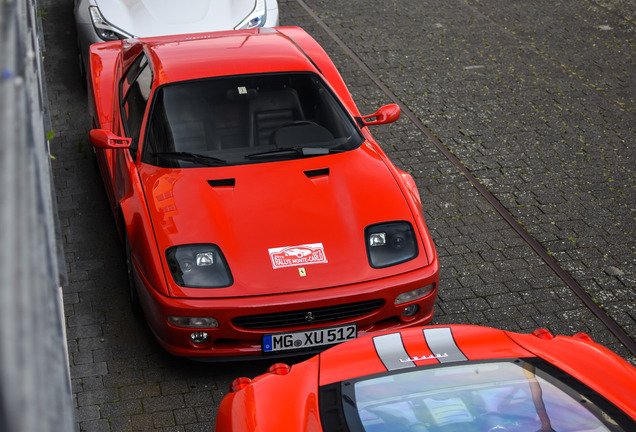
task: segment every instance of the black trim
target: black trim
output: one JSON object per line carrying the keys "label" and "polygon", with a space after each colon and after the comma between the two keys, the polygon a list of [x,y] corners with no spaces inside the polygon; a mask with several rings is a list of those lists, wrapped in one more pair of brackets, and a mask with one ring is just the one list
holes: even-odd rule
{"label": "black trim", "polygon": [[279,32],[279,33],[293,43],[298,49],[309,61],[324,78],[324,74],[317,64],[314,61],[303,49],[293,38],[286,34],[281,32]]}
{"label": "black trim", "polygon": [[234,187],[235,185],[235,179],[233,178],[229,178],[225,179],[221,179],[209,180],[207,181],[210,186],[215,187],[229,187],[227,186]]}
{"label": "black trim", "polygon": [[319,388],[319,409],[321,425],[323,431],[336,432],[349,432],[349,430],[343,409],[343,399],[340,382],[336,382]]}
{"label": "black trim", "polygon": [[[636,431],[636,422],[612,402],[579,380],[550,363],[540,358],[523,358],[519,360],[535,366],[537,375],[546,378],[546,375],[553,379],[549,382],[579,402],[611,431]],[[612,424],[614,420],[618,425]]]}
{"label": "black trim", "polygon": [[[252,330],[269,330],[276,331],[280,329],[316,328],[327,323],[332,324],[345,323],[357,318],[374,313],[385,305],[384,299],[372,299],[357,302],[338,304],[326,306],[270,313],[235,317],[231,319],[231,324],[241,329]],[[306,317],[308,312],[312,312],[313,316],[313,320],[307,322]]]}
{"label": "black trim", "polygon": [[[368,225],[364,231],[365,247],[369,264],[372,268],[377,269],[386,268],[410,261],[418,257],[419,255],[418,239],[412,223],[406,220],[395,220],[393,221],[389,221]],[[413,246],[413,254],[409,256],[406,256],[395,261],[391,261],[386,263],[378,263],[374,264],[374,261],[371,248],[369,244],[369,237],[372,232],[379,227],[384,226],[392,227],[403,225],[409,227],[407,232],[409,239]]]}
{"label": "black trim", "polygon": [[304,174],[309,178],[317,177],[322,176],[328,176],[330,172],[329,168],[321,168],[323,169],[319,169],[304,171]]}

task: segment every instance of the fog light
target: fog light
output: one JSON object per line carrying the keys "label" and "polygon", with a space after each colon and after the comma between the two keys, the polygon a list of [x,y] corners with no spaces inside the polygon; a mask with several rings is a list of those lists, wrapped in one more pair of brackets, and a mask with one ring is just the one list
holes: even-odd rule
{"label": "fog light", "polygon": [[430,285],[407,292],[401,294],[396,297],[394,304],[397,305],[417,300],[426,296],[430,294],[433,290],[435,285],[431,283]]}
{"label": "fog light", "polygon": [[405,307],[402,313],[403,316],[407,318],[411,317],[417,314],[419,310],[419,305],[415,304],[408,305],[410,306]]}
{"label": "fog light", "polygon": [[196,344],[201,344],[207,341],[209,336],[206,332],[202,331],[196,331],[192,333],[191,332],[190,339],[191,341]]}

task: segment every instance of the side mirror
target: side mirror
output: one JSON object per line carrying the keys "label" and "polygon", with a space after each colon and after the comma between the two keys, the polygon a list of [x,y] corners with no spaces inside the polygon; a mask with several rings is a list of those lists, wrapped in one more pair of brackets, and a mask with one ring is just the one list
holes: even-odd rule
{"label": "side mirror", "polygon": [[106,149],[125,149],[130,147],[131,143],[131,138],[124,137],[120,137],[114,134],[110,131],[101,129],[94,129],[89,131],[89,141],[94,147]]}
{"label": "side mirror", "polygon": [[[395,104],[391,104],[380,107],[375,113],[370,115],[362,116],[362,119],[366,127],[367,126],[385,124],[391,123],[395,121],[400,117],[401,111],[399,105]],[[374,118],[376,120],[370,120]]]}

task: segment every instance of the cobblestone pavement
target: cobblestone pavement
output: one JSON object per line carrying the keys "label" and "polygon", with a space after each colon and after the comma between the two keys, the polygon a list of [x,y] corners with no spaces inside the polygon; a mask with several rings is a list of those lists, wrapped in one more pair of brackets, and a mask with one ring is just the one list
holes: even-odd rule
{"label": "cobblestone pavement", "polygon": [[[405,115],[395,124],[372,129],[392,160],[415,177],[423,199],[426,218],[440,254],[441,284],[434,323],[470,323],[523,332],[542,327],[567,335],[582,331],[634,363],[634,356],[476,189],[467,177],[473,176],[585,291],[593,300],[633,341],[636,336],[636,148],[636,0],[534,0],[520,3],[491,0],[347,0],[345,8],[340,0],[280,0],[281,24],[302,26],[320,42],[334,59],[363,114],[393,100],[367,74],[356,58],[422,123],[424,132]],[[71,0],[42,0],[46,79],[53,131],[52,149],[55,185],[68,272],[64,293],[72,382],[77,408],[78,428],[83,431],[213,431],[217,406],[233,377],[261,374],[269,364],[258,360],[229,364],[194,363],[167,356],[153,340],[144,323],[133,318],[127,301],[125,263],[88,141],[87,95],[79,80]],[[439,149],[440,144],[457,158],[469,174],[459,170]],[[356,57],[344,51],[333,36],[340,40]],[[318,21],[327,25],[334,34],[327,33]]]}

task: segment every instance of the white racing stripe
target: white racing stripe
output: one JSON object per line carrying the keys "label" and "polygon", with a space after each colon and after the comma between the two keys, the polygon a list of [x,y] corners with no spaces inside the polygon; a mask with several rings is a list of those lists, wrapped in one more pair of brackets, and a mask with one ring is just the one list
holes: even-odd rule
{"label": "white racing stripe", "polygon": [[454,339],[450,328],[445,328],[423,329],[424,336],[431,352],[435,355],[440,363],[462,361],[468,360],[466,356],[461,352]]}
{"label": "white racing stripe", "polygon": [[406,351],[400,333],[392,333],[374,337],[373,342],[378,356],[388,371],[399,369],[415,367],[415,365]]}
{"label": "white racing stripe", "polygon": [[373,341],[376,352],[378,356],[388,371],[415,367],[415,361],[435,359],[440,363],[464,361],[468,360],[457,345],[454,339],[450,327],[441,328],[423,329],[423,334],[429,349],[433,355],[417,356],[413,357],[408,354],[405,347],[400,333],[394,333],[373,337]]}

